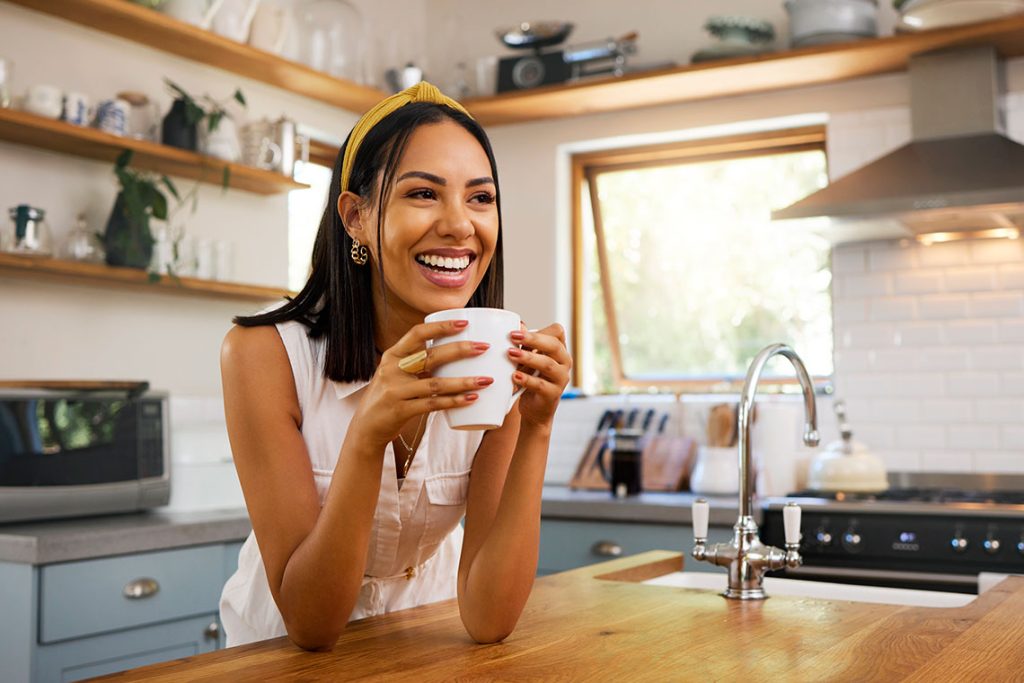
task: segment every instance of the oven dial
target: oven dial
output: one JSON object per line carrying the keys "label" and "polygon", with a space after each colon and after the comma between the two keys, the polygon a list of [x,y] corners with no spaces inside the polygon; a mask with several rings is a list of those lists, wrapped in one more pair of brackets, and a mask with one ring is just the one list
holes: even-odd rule
{"label": "oven dial", "polygon": [[846,531],[842,538],[842,544],[844,548],[850,552],[859,552],[861,549],[862,541],[862,537],[855,529],[851,528]]}
{"label": "oven dial", "polygon": [[966,551],[968,547],[968,540],[961,535],[958,531],[951,541],[951,546],[954,551],[958,553],[961,553]]}
{"label": "oven dial", "polygon": [[1001,546],[999,539],[989,534],[983,542],[983,547],[988,554],[997,554]]}

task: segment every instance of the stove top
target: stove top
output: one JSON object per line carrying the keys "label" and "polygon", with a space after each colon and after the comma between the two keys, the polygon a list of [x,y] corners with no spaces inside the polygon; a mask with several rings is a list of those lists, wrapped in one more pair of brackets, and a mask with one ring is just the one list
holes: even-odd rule
{"label": "stove top", "polygon": [[949,503],[974,503],[996,505],[1024,505],[1024,491],[998,491],[941,487],[910,487],[906,488],[893,488],[883,492],[873,493],[843,492],[827,492],[808,489],[788,494],[787,498],[821,499],[842,502],[895,502],[944,504]]}

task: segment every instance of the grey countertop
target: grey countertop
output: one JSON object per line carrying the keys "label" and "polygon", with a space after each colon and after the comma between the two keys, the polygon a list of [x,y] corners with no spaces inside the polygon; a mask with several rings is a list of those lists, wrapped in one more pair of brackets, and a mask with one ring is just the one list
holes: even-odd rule
{"label": "grey countertop", "polygon": [[736,521],[738,513],[738,500],[735,495],[719,497],[698,495],[690,492],[670,493],[660,493],[648,492],[619,499],[604,491],[571,490],[564,486],[545,486],[543,490],[542,518],[554,518],[647,523],[691,523],[691,504],[699,497],[705,498],[710,504],[710,526],[732,526]]}
{"label": "grey countertop", "polygon": [[217,543],[244,539],[252,529],[245,509],[197,511],[155,511],[139,513],[20,523],[0,524],[0,562],[44,564],[197,545]]}
{"label": "grey countertop", "polygon": [[[37,565],[245,539],[251,528],[245,509],[197,511],[164,511],[20,523],[0,524],[0,562],[11,562]],[[697,495],[690,493],[646,493],[617,500],[604,491],[573,491],[563,486],[546,486],[543,491],[542,514],[543,518],[646,523],[687,524],[691,522],[690,506]],[[710,525],[730,526],[736,522],[737,502],[735,496],[710,498]]]}

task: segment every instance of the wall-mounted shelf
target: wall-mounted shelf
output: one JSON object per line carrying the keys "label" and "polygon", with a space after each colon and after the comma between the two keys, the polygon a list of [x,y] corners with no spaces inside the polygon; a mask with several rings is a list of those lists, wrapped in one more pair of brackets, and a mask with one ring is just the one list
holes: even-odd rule
{"label": "wall-mounted shelf", "polygon": [[140,43],[149,47],[176,55],[358,113],[368,110],[386,94],[380,90],[328,75],[297,63],[231,40],[126,0],[8,0],[14,3],[66,20]]}
{"label": "wall-mounted shelf", "polygon": [[113,135],[93,128],[82,127],[20,111],[0,108],[0,140],[86,158],[112,162],[126,149],[134,150],[131,167],[218,185],[222,183],[224,167],[229,168],[229,185],[234,188],[265,195],[275,194],[309,187],[284,175],[239,164],[229,163],[219,159],[148,141]]}
{"label": "wall-mounted shelf", "polygon": [[76,262],[44,257],[20,255],[0,252],[0,277],[9,277],[38,280],[63,284],[98,286],[140,292],[192,296],[229,300],[264,302],[277,300],[296,294],[284,289],[228,282],[204,280],[186,277],[174,278],[163,276],[157,281],[151,281],[149,273],[137,269]]}
{"label": "wall-mounted shelf", "polygon": [[993,44],[1004,58],[1024,55],[1024,14],[1008,18],[923,32],[717,61],[556,86],[551,86],[465,101],[465,105],[483,125],[498,125],[616,111],[837,82],[862,77],[906,70],[910,55],[948,47]]}

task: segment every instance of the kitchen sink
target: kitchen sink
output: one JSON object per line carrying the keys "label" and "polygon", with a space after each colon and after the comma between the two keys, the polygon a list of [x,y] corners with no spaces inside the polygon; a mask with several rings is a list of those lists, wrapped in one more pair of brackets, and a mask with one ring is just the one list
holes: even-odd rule
{"label": "kitchen sink", "polygon": [[[797,597],[835,601],[846,601],[906,606],[943,608],[961,607],[973,601],[977,595],[922,590],[867,586],[771,577],[764,578],[764,590],[769,595]],[[690,572],[683,571],[668,574],[644,581],[643,584],[720,592],[726,588],[727,574],[723,572]]]}

